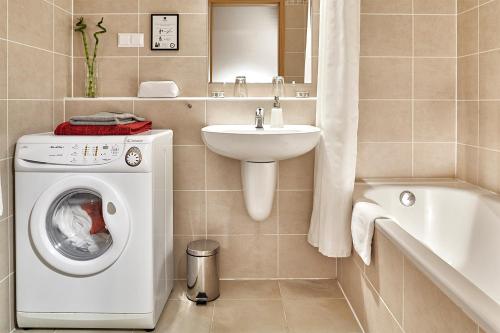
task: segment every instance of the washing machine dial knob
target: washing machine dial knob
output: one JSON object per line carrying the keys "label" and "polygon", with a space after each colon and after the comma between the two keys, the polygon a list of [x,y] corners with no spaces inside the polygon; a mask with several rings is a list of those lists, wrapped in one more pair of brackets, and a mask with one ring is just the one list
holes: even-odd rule
{"label": "washing machine dial knob", "polygon": [[142,159],[142,155],[140,149],[136,147],[133,147],[129,148],[125,156],[125,160],[128,165],[132,167],[138,166],[141,163]]}

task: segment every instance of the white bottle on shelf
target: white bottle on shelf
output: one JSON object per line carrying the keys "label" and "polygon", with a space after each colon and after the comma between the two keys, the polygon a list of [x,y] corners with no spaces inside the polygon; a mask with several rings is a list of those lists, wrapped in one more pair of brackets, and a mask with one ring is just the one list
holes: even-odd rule
{"label": "white bottle on shelf", "polygon": [[282,108],[281,108],[278,95],[277,97],[276,95],[275,98],[274,105],[271,112],[271,127],[274,128],[282,128],[284,127],[283,114]]}

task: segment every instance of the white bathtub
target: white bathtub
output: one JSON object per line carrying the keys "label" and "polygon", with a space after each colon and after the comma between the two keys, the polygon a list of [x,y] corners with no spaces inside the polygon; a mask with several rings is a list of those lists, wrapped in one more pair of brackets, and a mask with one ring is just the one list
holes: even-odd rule
{"label": "white bathtub", "polygon": [[[392,219],[377,219],[376,228],[391,240],[449,297],[483,328],[490,332],[500,332],[500,197],[467,184],[453,181],[446,182],[390,184],[374,183],[357,183],[355,191],[355,201],[368,199],[380,205]],[[399,194],[404,191],[412,191],[416,197],[416,203],[410,207],[402,206]]]}

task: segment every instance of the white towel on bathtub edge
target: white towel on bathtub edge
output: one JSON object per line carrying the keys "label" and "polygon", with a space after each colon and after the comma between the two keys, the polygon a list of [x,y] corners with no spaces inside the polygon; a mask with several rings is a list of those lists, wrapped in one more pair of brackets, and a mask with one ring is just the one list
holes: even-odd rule
{"label": "white towel on bathtub edge", "polygon": [[351,230],[354,248],[366,265],[370,265],[371,261],[371,248],[374,231],[375,221],[378,218],[383,218],[388,217],[384,210],[378,204],[361,201],[354,204],[351,223]]}

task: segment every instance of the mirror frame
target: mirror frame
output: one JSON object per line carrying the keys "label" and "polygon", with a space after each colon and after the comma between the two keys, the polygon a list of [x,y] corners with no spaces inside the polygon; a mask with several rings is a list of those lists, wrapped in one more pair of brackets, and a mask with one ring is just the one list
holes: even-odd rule
{"label": "mirror frame", "polygon": [[213,19],[212,12],[212,5],[261,5],[278,5],[279,19],[279,23],[278,31],[279,29],[278,42],[278,76],[284,76],[285,36],[285,0],[208,0],[209,20],[209,58],[210,68],[209,79],[209,83],[217,83],[212,80],[213,75],[212,54],[212,23]]}

